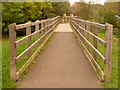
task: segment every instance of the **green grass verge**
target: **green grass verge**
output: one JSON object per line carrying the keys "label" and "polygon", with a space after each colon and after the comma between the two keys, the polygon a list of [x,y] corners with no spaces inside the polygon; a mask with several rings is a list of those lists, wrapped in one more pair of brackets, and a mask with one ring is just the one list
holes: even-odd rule
{"label": "green grass verge", "polygon": [[[108,83],[102,82],[102,86],[106,88],[118,88],[118,40],[117,36],[113,34],[112,49],[112,74],[111,79],[112,77],[111,82]],[[105,55],[105,47],[99,43],[98,44],[98,50],[104,57]],[[102,60],[98,57],[97,56],[97,61],[102,70],[104,71],[104,64]],[[99,32],[98,35],[101,39],[105,40],[105,33],[103,32]],[[93,43],[93,40],[91,36],[90,38],[90,42]],[[92,51],[93,51],[90,47],[90,52],[92,55]]]}
{"label": "green grass verge", "polygon": [[[112,74],[111,78],[112,78],[110,83],[102,83],[102,86],[108,88],[118,88],[118,40],[117,36],[113,35],[112,48]],[[105,49],[101,48],[100,44],[98,47],[99,47],[99,51],[103,53],[101,54],[104,54],[104,50]],[[104,34],[103,33],[99,33],[99,37],[103,38],[104,36]],[[103,62],[102,64],[99,60],[98,62],[100,65],[103,70]]]}
{"label": "green grass verge", "polygon": [[[3,40],[2,38],[2,88],[15,88],[19,85],[14,81],[10,80],[10,63],[9,65],[10,61],[10,60],[9,56],[10,58],[9,53],[9,42],[8,38],[4,38]],[[21,53],[26,49],[26,43],[24,43],[20,44],[17,48],[17,56]],[[17,64],[17,72],[19,70],[26,61],[27,60],[25,55]],[[35,41],[35,37],[32,37],[32,43],[36,42]],[[36,49],[34,47],[32,50],[32,55],[34,53]],[[18,40],[24,37],[24,36],[20,37],[17,37],[17,41]],[[41,45],[41,43],[38,44]],[[24,77],[23,75],[22,77]],[[40,35],[41,37],[41,34]]]}
{"label": "green grass verge", "polygon": [[[10,70],[9,69],[10,67],[9,62],[10,64],[9,57],[9,43],[8,38],[4,39],[2,41],[2,87],[5,88],[13,88],[17,87],[18,84],[15,84],[17,83],[11,80],[10,79],[9,74]],[[112,45],[113,45],[112,51],[113,49],[112,56],[112,81],[109,83],[102,83],[102,86],[108,88],[117,88],[118,86],[118,40],[116,36],[114,34],[113,37],[113,41]],[[18,52],[17,53],[18,56],[23,50],[25,50],[26,43],[24,43],[20,45],[17,49]],[[17,63],[17,69],[18,71],[25,62],[26,60],[26,57],[23,57],[21,61]],[[99,44],[98,45],[98,50],[103,54],[104,54],[104,50],[102,46]],[[101,60],[98,60],[98,62],[101,68],[104,69],[103,66],[103,62],[102,64]],[[99,33],[99,38],[100,36],[103,40],[104,35],[103,33]],[[35,41],[35,37],[33,37],[32,40],[33,43]],[[35,47],[32,51],[32,54],[35,50]],[[18,37],[17,39],[24,38],[22,37]]]}

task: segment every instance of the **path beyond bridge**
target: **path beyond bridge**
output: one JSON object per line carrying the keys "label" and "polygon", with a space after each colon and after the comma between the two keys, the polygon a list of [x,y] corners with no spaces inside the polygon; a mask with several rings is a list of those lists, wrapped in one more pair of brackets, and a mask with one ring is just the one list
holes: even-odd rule
{"label": "path beyond bridge", "polygon": [[100,88],[100,81],[97,75],[90,64],[90,63],[80,47],[79,43],[78,43],[76,38],[72,32],[72,30],[69,24],[67,23],[65,24],[59,24],[59,25],[48,44],[38,57],[35,63],[27,74],[25,78],[20,82],[20,87],[18,88]]}

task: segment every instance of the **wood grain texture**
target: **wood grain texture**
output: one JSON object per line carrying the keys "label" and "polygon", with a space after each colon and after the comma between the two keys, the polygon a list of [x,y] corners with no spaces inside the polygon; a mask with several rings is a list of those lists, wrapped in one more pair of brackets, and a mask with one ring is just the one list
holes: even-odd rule
{"label": "wood grain texture", "polygon": [[[94,36],[93,39],[93,45],[97,50],[98,46],[98,43],[96,38]],[[94,27],[93,27],[93,32],[95,36],[98,36],[98,28]],[[93,49],[92,55],[93,53],[93,57],[97,62],[97,55]]]}
{"label": "wood grain texture", "polygon": [[106,39],[105,37],[107,44],[105,50],[105,59],[106,57],[105,64],[105,82],[110,82],[111,80],[111,69],[112,65],[111,67],[112,63],[111,65],[112,61],[112,37],[113,25],[109,24],[106,24]]}
{"label": "wood grain texture", "polygon": [[[26,24],[26,36],[31,34],[31,21],[27,23]],[[26,41],[27,43],[26,44],[26,48],[30,47],[31,43],[32,43],[31,39],[31,35],[30,37],[28,37]],[[27,59],[29,59],[30,58],[32,53],[31,52],[31,48],[27,54]]]}
{"label": "wood grain texture", "polygon": [[[35,31],[38,31],[39,29],[39,20],[35,21]],[[37,32],[36,36],[36,40],[40,39],[39,38],[39,34]],[[36,44],[36,49],[38,49],[39,45],[40,44]]]}
{"label": "wood grain texture", "polygon": [[73,26],[76,30],[80,36],[82,38],[83,38],[87,45],[89,45],[89,47],[93,49],[97,55],[101,58],[103,62],[105,61],[105,57],[92,45],[80,32],[81,31],[77,30],[77,29],[73,24]]}
{"label": "wood grain texture", "polygon": [[16,80],[16,60],[15,62],[16,54],[16,47],[15,43],[16,39],[16,33],[15,29],[16,23],[12,23],[14,24],[10,24],[9,27],[9,34],[10,48],[10,79],[12,80]]}

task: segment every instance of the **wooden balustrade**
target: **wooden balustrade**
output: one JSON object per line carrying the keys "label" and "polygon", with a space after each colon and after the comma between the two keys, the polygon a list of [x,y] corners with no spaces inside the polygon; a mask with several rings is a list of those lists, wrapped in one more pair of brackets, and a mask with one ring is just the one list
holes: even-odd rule
{"label": "wooden balustrade", "polygon": [[[75,18],[70,17],[70,24],[74,31],[75,35],[76,35],[79,42],[81,43],[84,48],[85,53],[92,63],[92,64],[97,71],[99,76],[100,76],[103,81],[105,80],[105,82],[110,82],[111,78],[111,71],[112,49],[112,32],[113,26],[110,24],[101,24],[93,22],[83,20]],[[98,37],[98,29],[104,29],[106,33],[105,38],[105,40],[102,40],[102,39]],[[99,43],[105,47],[105,56],[100,53],[98,49],[98,43]],[[101,58],[101,59],[104,63],[104,71],[101,69],[97,61],[97,57]],[[90,27],[91,25],[93,30],[93,34],[90,30]],[[92,39],[93,43],[90,43],[90,37],[94,38]],[[91,53],[89,49],[90,49],[91,47],[93,52]]]}
{"label": "wooden balustrade", "polygon": [[[44,45],[48,40],[52,34],[53,34],[56,27],[59,23],[60,16],[59,18],[59,16],[51,19],[42,20],[40,21],[38,20],[34,22],[28,22],[24,24],[16,25],[16,23],[10,24],[9,27],[9,31],[10,47],[10,77],[12,80],[16,80],[19,79],[20,76],[25,70],[33,60],[36,56],[37,54]],[[16,31],[20,29],[26,29],[26,36],[21,39],[16,41]],[[27,60],[20,70],[16,71],[17,62],[19,62],[23,56],[24,56],[27,55]],[[22,53],[17,56],[16,57],[17,48],[16,50],[17,46],[18,46],[24,42],[26,42],[26,48]],[[31,33],[31,27],[34,26],[35,28],[35,32]],[[31,41],[32,36],[35,36],[35,41],[32,45],[32,39]],[[33,48],[34,46],[36,49],[36,50],[32,55],[31,51]],[[41,35],[43,36],[39,37],[39,33],[43,34]],[[42,40],[42,43],[39,47],[39,44]],[[41,30],[39,26],[41,25]]]}

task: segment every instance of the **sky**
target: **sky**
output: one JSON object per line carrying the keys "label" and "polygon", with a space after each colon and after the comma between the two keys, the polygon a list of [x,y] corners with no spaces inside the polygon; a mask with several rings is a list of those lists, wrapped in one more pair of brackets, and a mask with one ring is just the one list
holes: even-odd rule
{"label": "sky", "polygon": [[[87,3],[91,1],[96,3],[97,4],[105,4],[103,3],[107,0],[85,0],[86,3],[87,1]],[[83,1],[81,0],[69,0],[70,2],[71,7],[75,2]]]}

